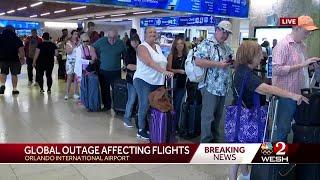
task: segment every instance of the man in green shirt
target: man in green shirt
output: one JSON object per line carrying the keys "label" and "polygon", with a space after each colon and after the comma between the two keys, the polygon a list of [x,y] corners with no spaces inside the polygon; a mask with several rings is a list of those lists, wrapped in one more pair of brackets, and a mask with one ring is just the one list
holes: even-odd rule
{"label": "man in green shirt", "polygon": [[101,63],[100,66],[100,84],[101,88],[102,100],[104,106],[103,110],[107,111],[111,109],[111,103],[110,84],[113,89],[114,81],[121,78],[121,60],[124,55],[126,48],[124,42],[117,38],[118,34],[116,30],[110,30],[107,35],[107,37],[103,37],[101,38],[93,44]]}

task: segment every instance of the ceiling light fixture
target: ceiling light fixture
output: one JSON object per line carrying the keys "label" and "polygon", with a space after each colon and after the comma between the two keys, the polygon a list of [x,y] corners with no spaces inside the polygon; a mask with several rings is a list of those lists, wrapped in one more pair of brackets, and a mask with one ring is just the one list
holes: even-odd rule
{"label": "ceiling light fixture", "polygon": [[28,8],[25,6],[20,8],[16,9],[19,11],[26,9]]}
{"label": "ceiling light fixture", "polygon": [[114,14],[109,16],[114,17],[125,16],[127,14]]}
{"label": "ceiling light fixture", "polygon": [[38,15],[31,15],[30,18],[34,18],[39,16]]}
{"label": "ceiling light fixture", "polygon": [[89,18],[80,18],[82,19],[78,19],[78,21],[87,20]]}
{"label": "ceiling light fixture", "polygon": [[143,11],[139,12],[135,12],[132,14],[136,15],[143,14],[148,14],[154,12],[152,11]]}
{"label": "ceiling light fixture", "polygon": [[114,22],[121,22],[123,20],[121,19],[112,19],[109,21]]}
{"label": "ceiling light fixture", "polygon": [[6,12],[8,13],[6,14],[10,14],[15,12],[15,10],[11,10]]}
{"label": "ceiling light fixture", "polygon": [[77,10],[86,8],[88,6],[81,6],[77,7],[71,8],[71,10]]}
{"label": "ceiling light fixture", "polygon": [[40,2],[32,4],[29,6],[32,7],[38,6],[42,4],[43,4],[43,2]]}
{"label": "ceiling light fixture", "polygon": [[98,19],[105,18],[105,16],[97,16],[94,18]]}
{"label": "ceiling light fixture", "polygon": [[50,15],[50,12],[46,12],[48,13],[44,13],[39,16],[42,16]]}
{"label": "ceiling light fixture", "polygon": [[4,12],[0,13],[0,16],[2,16],[6,14],[7,13]]}
{"label": "ceiling light fixture", "polygon": [[60,10],[54,11],[55,14],[59,13],[66,12],[66,9],[62,9],[64,10]]}

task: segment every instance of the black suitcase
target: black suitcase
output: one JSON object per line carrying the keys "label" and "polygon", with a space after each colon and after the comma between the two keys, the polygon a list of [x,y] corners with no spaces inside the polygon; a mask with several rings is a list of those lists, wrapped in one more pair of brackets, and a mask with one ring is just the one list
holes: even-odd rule
{"label": "black suitcase", "polygon": [[306,96],[309,100],[309,104],[307,104],[304,102],[303,102],[298,106],[295,114],[295,118],[294,118],[297,125],[310,126],[320,126],[320,90],[312,89],[301,89],[302,95]]}
{"label": "black suitcase", "polygon": [[191,139],[196,137],[200,135],[201,125],[201,108],[202,108],[201,104],[199,104],[195,103],[191,104],[188,102],[184,102],[182,105],[180,116],[179,129],[179,133],[181,137],[187,139]]}
{"label": "black suitcase", "polygon": [[[250,179],[253,180],[295,180],[296,174],[296,164],[268,164],[264,165],[253,165],[251,170]],[[272,98],[269,103],[268,114],[269,125],[271,126],[271,132],[265,132],[267,136],[264,138],[267,138],[263,141],[265,142],[265,140],[270,140],[268,141],[273,142],[274,135],[275,125],[276,124],[275,117],[277,117],[278,109],[278,101],[276,97],[272,97]]]}
{"label": "black suitcase", "polygon": [[[293,140],[294,143],[305,143],[316,144],[320,144],[320,126],[303,126],[295,124],[294,123],[292,127],[294,135]],[[320,178],[320,165],[316,164],[298,164],[296,169],[297,177],[298,180],[302,179],[307,180],[319,180]]]}
{"label": "black suitcase", "polygon": [[121,79],[114,81],[114,87],[112,91],[113,107],[113,109],[117,115],[124,114],[125,112],[128,97],[127,88],[127,84],[126,80],[122,79]]}

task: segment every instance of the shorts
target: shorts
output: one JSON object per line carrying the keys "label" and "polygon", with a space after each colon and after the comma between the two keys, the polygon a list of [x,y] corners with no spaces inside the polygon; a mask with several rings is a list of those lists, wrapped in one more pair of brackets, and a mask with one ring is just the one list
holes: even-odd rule
{"label": "shorts", "polygon": [[75,65],[75,59],[68,59],[66,62],[66,74],[71,75],[75,73],[74,71]]}
{"label": "shorts", "polygon": [[0,62],[1,75],[2,74],[8,75],[10,70],[11,75],[19,75],[21,72],[21,68],[22,66],[20,62]]}

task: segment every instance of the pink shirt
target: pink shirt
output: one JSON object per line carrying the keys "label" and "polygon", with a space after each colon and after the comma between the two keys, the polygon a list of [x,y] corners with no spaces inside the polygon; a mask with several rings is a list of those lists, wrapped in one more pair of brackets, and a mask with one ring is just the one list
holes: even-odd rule
{"label": "pink shirt", "polygon": [[277,44],[273,51],[272,68],[272,85],[276,86],[280,88],[294,93],[301,94],[301,89],[306,87],[305,69],[303,68],[293,72],[289,72],[291,66],[295,65],[300,64],[305,61],[306,56],[305,55],[306,51],[306,47],[304,43],[295,43],[291,35],[287,35],[282,41]]}

